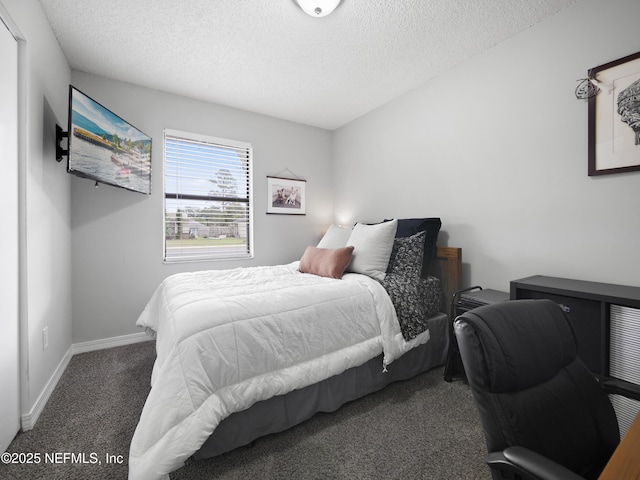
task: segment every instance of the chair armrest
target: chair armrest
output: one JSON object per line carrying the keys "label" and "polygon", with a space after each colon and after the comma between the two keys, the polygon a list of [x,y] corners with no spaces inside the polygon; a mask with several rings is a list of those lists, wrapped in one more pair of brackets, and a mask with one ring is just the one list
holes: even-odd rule
{"label": "chair armrest", "polygon": [[494,470],[500,470],[515,473],[528,480],[585,480],[580,476],[561,465],[527,448],[518,446],[511,446],[501,452],[495,452],[489,453],[486,457],[486,463]]}
{"label": "chair armrest", "polygon": [[610,377],[599,377],[599,383],[608,394],[617,394],[632,399],[640,401],[640,385]]}

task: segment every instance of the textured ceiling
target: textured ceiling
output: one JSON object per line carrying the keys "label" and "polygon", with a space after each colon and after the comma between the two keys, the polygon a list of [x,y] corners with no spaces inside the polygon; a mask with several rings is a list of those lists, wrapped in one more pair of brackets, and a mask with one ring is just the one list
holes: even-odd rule
{"label": "textured ceiling", "polygon": [[312,18],[303,13],[293,0],[39,0],[72,68],[101,76],[332,130],[341,126],[423,83],[427,80],[553,15],[576,0],[344,0],[334,13],[324,18]]}

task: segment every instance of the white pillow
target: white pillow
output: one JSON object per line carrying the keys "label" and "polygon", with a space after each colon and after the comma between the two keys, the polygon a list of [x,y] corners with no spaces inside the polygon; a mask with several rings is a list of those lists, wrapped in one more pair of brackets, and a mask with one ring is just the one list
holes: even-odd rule
{"label": "white pillow", "polygon": [[385,278],[387,268],[392,250],[397,228],[397,219],[373,225],[356,224],[352,231],[346,245],[355,246],[353,254],[352,261],[348,269],[351,272],[364,274],[376,279],[381,280]]}
{"label": "white pillow", "polygon": [[332,224],[318,244],[317,247],[320,248],[324,248],[333,249],[345,247],[349,238],[351,234],[351,229],[344,228],[336,225]]}

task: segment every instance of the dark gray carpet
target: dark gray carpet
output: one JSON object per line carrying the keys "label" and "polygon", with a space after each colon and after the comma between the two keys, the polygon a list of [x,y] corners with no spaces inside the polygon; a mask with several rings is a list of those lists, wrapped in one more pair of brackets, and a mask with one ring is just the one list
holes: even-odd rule
{"label": "dark gray carpet", "polygon": [[[460,381],[443,382],[441,367],[411,380],[391,385],[384,390],[346,405],[336,412],[318,415],[291,430],[260,439],[251,447],[245,447],[210,460],[191,461],[170,476],[172,480],[235,479],[490,479],[490,473],[483,460],[486,451],[479,420],[467,385]],[[153,341],[76,355],[70,363],[33,430],[18,434],[7,451],[22,455],[23,459],[40,457],[40,463],[0,465],[0,479],[19,480],[126,479],[130,440],[149,389],[149,381],[155,355]]]}

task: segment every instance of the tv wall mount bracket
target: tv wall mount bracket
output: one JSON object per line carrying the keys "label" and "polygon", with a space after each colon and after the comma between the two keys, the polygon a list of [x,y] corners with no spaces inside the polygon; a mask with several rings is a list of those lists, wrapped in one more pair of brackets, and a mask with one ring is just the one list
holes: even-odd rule
{"label": "tv wall mount bracket", "polygon": [[64,138],[68,138],[68,132],[63,131],[61,127],[56,124],[56,162],[60,162],[64,156],[68,156],[68,148],[66,149],[61,146],[61,142],[62,142]]}

